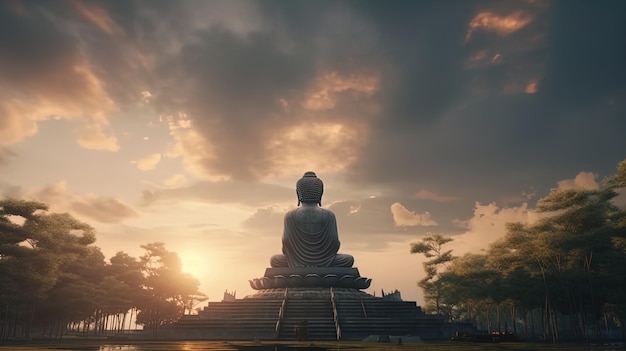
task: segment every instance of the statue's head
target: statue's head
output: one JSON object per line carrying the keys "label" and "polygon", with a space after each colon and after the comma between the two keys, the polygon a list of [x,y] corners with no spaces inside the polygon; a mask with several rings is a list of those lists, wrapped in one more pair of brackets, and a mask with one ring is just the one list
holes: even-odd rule
{"label": "statue's head", "polygon": [[298,207],[302,203],[316,203],[321,207],[321,200],[323,192],[323,182],[318,178],[314,172],[309,171],[304,174],[302,178],[297,181],[296,187],[296,191],[298,198]]}

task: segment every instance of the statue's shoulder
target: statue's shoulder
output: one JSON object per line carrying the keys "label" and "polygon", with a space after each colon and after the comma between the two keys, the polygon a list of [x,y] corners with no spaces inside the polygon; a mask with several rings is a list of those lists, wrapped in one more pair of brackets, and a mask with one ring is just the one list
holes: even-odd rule
{"label": "statue's shoulder", "polygon": [[287,217],[291,217],[295,216],[296,212],[298,209],[299,208],[295,208],[293,209],[292,209],[286,212],[285,215],[286,219]]}
{"label": "statue's shoulder", "polygon": [[332,211],[319,207],[314,208],[316,209],[308,209],[304,210],[300,207],[287,211],[284,218],[287,219],[294,219],[294,220],[298,217],[304,217],[311,216],[319,218],[322,218],[326,220],[335,220],[335,215]]}
{"label": "statue's shoulder", "polygon": [[322,208],[320,208],[322,211],[323,217],[331,219],[335,219],[335,213],[330,210]]}

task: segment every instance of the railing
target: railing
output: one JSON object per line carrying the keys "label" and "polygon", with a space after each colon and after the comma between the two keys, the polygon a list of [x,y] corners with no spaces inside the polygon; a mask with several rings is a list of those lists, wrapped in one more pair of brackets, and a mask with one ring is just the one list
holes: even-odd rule
{"label": "railing", "polygon": [[363,313],[365,318],[369,318],[367,316],[367,314],[362,298],[360,301]]}
{"label": "railing", "polygon": [[333,315],[336,332],[336,339],[340,341],[341,335],[341,330],[339,324],[338,317],[338,313],[334,297],[334,291],[332,287],[330,287],[330,294],[333,312]]}
{"label": "railing", "polygon": [[278,317],[275,328],[275,339],[278,340],[280,329],[281,320],[282,320],[286,303],[288,293],[288,289],[286,287],[285,290],[283,298],[280,309],[279,310]]}

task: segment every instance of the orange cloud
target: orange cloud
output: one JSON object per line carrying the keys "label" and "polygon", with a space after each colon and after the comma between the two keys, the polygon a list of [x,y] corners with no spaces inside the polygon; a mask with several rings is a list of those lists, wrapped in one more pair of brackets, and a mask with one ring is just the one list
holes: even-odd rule
{"label": "orange cloud", "polygon": [[538,80],[536,79],[528,83],[526,86],[525,92],[528,94],[533,94],[537,92],[537,90]]}
{"label": "orange cloud", "polygon": [[[53,118],[85,121],[85,128],[79,137],[78,142],[83,148],[100,150],[115,151],[119,149],[116,137],[105,133],[104,128],[109,124],[107,115],[117,109],[116,105],[105,90],[102,82],[87,65],[81,64],[66,70],[67,75],[61,79],[57,84],[48,86],[45,79],[40,83],[29,86],[30,90],[25,94],[4,99],[0,98],[0,113],[3,117],[3,121],[0,125],[0,144],[8,145],[20,142],[25,138],[36,134],[38,130],[37,122]],[[58,88],[59,84],[73,87],[68,92]],[[80,89],[80,94],[73,94]]]}
{"label": "orange cloud", "polygon": [[102,126],[98,124],[94,124],[86,127],[81,134],[78,140],[78,144],[82,147],[86,149],[108,151],[112,151],[114,152],[119,150],[119,145],[116,137],[110,135],[106,135],[103,130]]}
{"label": "orange cloud", "polygon": [[366,127],[357,123],[327,122],[307,122],[288,127],[278,133],[267,142],[267,149],[273,155],[274,165],[271,172],[278,175],[298,174],[303,169],[314,169],[320,172],[332,172],[344,169],[356,161],[360,149],[368,139],[368,131]]}
{"label": "orange cloud", "polygon": [[160,162],[163,156],[159,153],[154,153],[140,159],[130,162],[136,164],[138,169],[144,171],[146,171],[154,169]]}
{"label": "orange cloud", "polygon": [[481,12],[475,16],[469,24],[468,32],[465,39],[467,43],[474,31],[481,30],[495,33],[502,36],[506,36],[523,28],[533,21],[533,16],[530,15],[522,11],[516,11],[506,16],[502,16],[489,11]]}
{"label": "orange cloud", "polygon": [[329,110],[335,107],[337,103],[337,93],[349,91],[367,95],[371,95],[379,89],[379,78],[374,75],[352,75],[344,76],[340,75],[336,72],[331,72],[318,78],[315,84],[315,87],[303,103],[305,109],[318,111]]}
{"label": "orange cloud", "polygon": [[74,4],[79,12],[90,21],[103,31],[109,34],[120,33],[121,31],[117,25],[106,12],[102,9],[94,6],[87,5],[91,3],[80,1],[73,1]]}

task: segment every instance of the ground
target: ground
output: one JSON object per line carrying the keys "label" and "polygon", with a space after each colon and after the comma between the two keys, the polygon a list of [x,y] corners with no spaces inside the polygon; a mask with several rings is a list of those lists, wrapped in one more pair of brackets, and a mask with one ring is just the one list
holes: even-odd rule
{"label": "ground", "polygon": [[332,350],[343,351],[374,351],[385,350],[392,351],[413,350],[436,351],[464,351],[468,350],[493,351],[536,351],[540,350],[555,351],[626,350],[626,345],[622,344],[600,345],[545,344],[529,343],[510,343],[488,344],[475,343],[431,342],[398,345],[392,344],[367,343],[357,342],[230,342],[226,341],[220,342],[195,341],[183,342],[138,342],[112,343],[108,341],[73,341],[41,342],[34,342],[26,344],[0,344],[0,350],[27,351],[55,350],[60,351],[291,351],[328,351]]}

